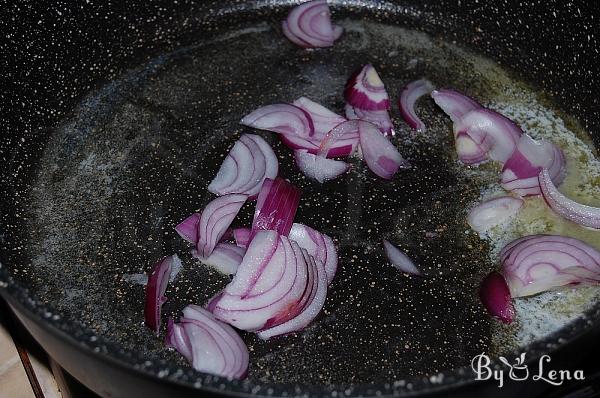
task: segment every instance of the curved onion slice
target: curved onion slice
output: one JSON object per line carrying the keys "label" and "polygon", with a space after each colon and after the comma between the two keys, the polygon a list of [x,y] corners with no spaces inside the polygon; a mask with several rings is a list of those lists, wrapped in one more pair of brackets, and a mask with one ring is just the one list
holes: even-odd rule
{"label": "curved onion slice", "polygon": [[[516,147],[522,132],[520,128],[509,119],[494,111],[487,109],[475,109],[466,114],[460,119],[454,123],[454,128],[455,138],[465,135],[473,141],[473,145],[477,146],[486,152],[490,159],[504,163],[509,159]],[[457,144],[457,152],[459,149]]]}
{"label": "curved onion slice", "polygon": [[192,250],[192,256],[199,259],[203,263],[214,268],[218,271],[226,275],[235,274],[239,265],[240,264],[245,253],[245,248],[231,243],[219,243],[208,258],[204,259],[197,255],[196,250]]}
{"label": "curved onion slice", "polygon": [[288,104],[273,104],[259,108],[242,118],[240,123],[247,126],[258,129],[265,130],[281,134],[309,138],[315,133],[313,122],[309,114],[302,109],[296,106]]}
{"label": "curved onion slice", "polygon": [[390,102],[388,94],[382,81],[374,67],[369,63],[352,74],[347,83],[344,93],[344,97],[347,103],[356,108],[373,111],[380,110],[386,110],[390,109]]}
{"label": "curved onion slice", "polygon": [[359,125],[358,121],[348,120],[337,125],[324,136],[320,143],[317,155],[323,157],[328,157],[335,149],[340,147],[341,143],[352,143],[353,146],[358,144],[359,138],[359,131],[358,129]]}
{"label": "curved onion slice", "polygon": [[259,191],[265,178],[273,178],[277,176],[278,170],[278,160],[270,146],[262,137],[251,134],[244,134],[234,145],[222,164],[216,176],[208,186],[208,190],[217,195],[222,195],[232,193],[240,193],[248,195],[251,197],[256,195]]}
{"label": "curved onion slice", "polygon": [[360,144],[363,156],[369,168],[377,175],[385,179],[391,179],[400,167],[407,167],[408,163],[404,160],[394,145],[390,143],[386,137],[382,135],[375,125],[371,123],[363,121],[359,121],[359,128]]}
{"label": "curved onion slice", "polygon": [[216,245],[221,239],[245,202],[248,196],[243,194],[228,194],[217,198],[212,201],[206,206],[202,212],[198,226],[198,233],[199,237],[196,245],[197,255],[201,258],[205,259],[209,257]]}
{"label": "curved onion slice", "polygon": [[502,196],[490,199],[479,204],[470,210],[468,214],[467,220],[472,229],[481,234],[485,233],[491,228],[504,222],[517,214],[520,210],[524,203],[523,199],[510,196]]}
{"label": "curved onion slice", "polygon": [[503,267],[503,274],[508,284],[512,298],[532,295],[563,286],[570,285],[590,285],[600,283],[600,253],[596,249],[577,239],[563,236],[551,235],[531,235],[515,240],[503,248],[500,254]]}
{"label": "curved onion slice", "polygon": [[402,272],[418,276],[422,276],[421,272],[416,266],[412,260],[403,252],[390,242],[384,239],[383,242],[385,252],[387,257],[395,268]]}
{"label": "curved onion slice", "polygon": [[340,37],[343,31],[341,27],[332,25],[330,15],[330,11],[328,6],[326,0],[313,0],[301,4],[290,11],[286,20],[282,22],[282,29],[285,36],[291,41],[299,46],[306,48],[329,47]]}
{"label": "curved onion slice", "polygon": [[438,106],[450,117],[453,122],[456,122],[461,119],[464,115],[473,110],[482,108],[481,105],[469,97],[453,89],[440,89],[431,91],[431,96]]}
{"label": "curved onion slice", "polygon": [[198,240],[198,227],[200,220],[200,214],[195,213],[185,219],[181,222],[175,227],[176,232],[185,240],[191,243],[196,244]]}
{"label": "curved onion slice", "polygon": [[259,230],[274,230],[285,236],[287,236],[291,228],[299,202],[300,196],[300,191],[297,187],[280,178],[274,180],[266,179],[258,198],[254,215],[251,234],[249,240],[251,241]]}
{"label": "curved onion slice", "polygon": [[237,228],[233,230],[233,237],[236,243],[236,245],[244,248],[248,245],[250,238],[251,232],[251,228]]}
{"label": "curved onion slice", "polygon": [[316,180],[321,183],[335,178],[348,171],[350,165],[343,161],[328,159],[327,158],[312,154],[305,150],[296,150],[294,153],[295,161],[302,173],[308,177]]}
{"label": "curved onion slice", "polygon": [[274,231],[259,231],[251,242],[234,278],[227,286],[220,297],[210,304],[214,315],[221,320],[243,330],[254,331],[274,327],[291,319],[303,310],[300,304],[308,284],[308,265],[302,251],[296,242],[290,240]]}
{"label": "curved onion slice", "polygon": [[538,176],[542,195],[548,205],[555,212],[561,216],[580,225],[591,228],[600,229],[600,208],[584,205],[576,202],[566,197],[556,188],[549,170],[543,169]]}
{"label": "curved onion slice", "polygon": [[[304,138],[292,135],[282,134],[280,136],[282,142],[288,147],[292,149],[305,149],[310,153],[315,154],[319,152],[319,147],[322,141],[316,140],[308,140]],[[330,158],[341,157],[350,155],[355,151],[358,144],[358,138],[353,139],[341,139],[332,146],[327,153],[327,157]]]}
{"label": "curved onion slice", "polygon": [[275,336],[279,336],[295,332],[304,329],[321,311],[325,303],[327,294],[328,286],[325,269],[321,262],[315,260],[312,256],[308,255],[308,261],[310,262],[314,275],[309,297],[306,305],[298,315],[291,319],[279,325],[258,332],[258,337],[265,340]]}
{"label": "curved onion slice", "polygon": [[339,124],[345,122],[347,119],[333,112],[321,105],[313,101],[306,97],[300,97],[291,104],[300,108],[310,115],[314,126],[315,133],[315,137],[322,137]]}
{"label": "curved onion slice", "polygon": [[472,164],[480,164],[488,160],[487,148],[477,143],[465,132],[460,132],[455,137],[455,146],[459,160],[465,164],[469,165]]}
{"label": "curved onion slice", "polygon": [[146,326],[158,334],[161,322],[161,307],[168,299],[164,296],[173,268],[181,268],[181,262],[177,255],[172,255],[162,259],[153,265],[151,272],[148,278],[148,282],[146,286],[145,307],[144,313]]}
{"label": "curved onion slice", "polygon": [[412,82],[405,86],[401,93],[399,101],[399,108],[403,118],[410,127],[422,132],[426,131],[426,126],[417,115],[415,111],[415,105],[418,99],[424,95],[431,93],[434,88],[433,84],[429,81],[425,79],[421,79]]}
{"label": "curved onion slice", "polygon": [[503,276],[497,272],[491,272],[481,283],[479,292],[480,300],[484,306],[491,315],[499,319],[504,323],[509,324],[514,320],[515,311],[511,299],[511,295],[507,284]]}
{"label": "curved onion slice", "polygon": [[328,285],[332,282],[337,270],[338,260],[337,250],[333,241],[329,236],[302,224],[294,223],[289,234],[290,239],[297,242],[301,248],[307,250],[308,254],[312,256],[316,261],[324,264]]}
{"label": "curved onion slice", "polygon": [[391,119],[387,110],[372,111],[364,110],[356,108],[349,104],[346,104],[345,109],[345,113],[347,118],[353,120],[358,119],[367,121],[372,123],[376,125],[383,134],[388,135],[395,135],[394,127]]}
{"label": "curved onion slice", "polygon": [[208,311],[198,306],[190,305],[183,309],[184,316],[180,319],[180,323],[176,324],[169,320],[168,334],[165,342],[169,346],[173,347],[191,362],[193,367],[198,371],[236,379],[242,379],[246,377],[249,363],[249,354],[246,346],[238,334],[228,325],[219,321]]}
{"label": "curved onion slice", "polygon": [[512,191],[521,196],[536,195],[541,193],[538,176],[543,167],[548,169],[552,180],[555,184],[559,184],[563,181],[565,174],[565,159],[563,153],[558,147],[551,143],[547,142],[537,142],[524,133],[521,137],[514,152],[504,165],[501,177],[501,184],[504,189]]}

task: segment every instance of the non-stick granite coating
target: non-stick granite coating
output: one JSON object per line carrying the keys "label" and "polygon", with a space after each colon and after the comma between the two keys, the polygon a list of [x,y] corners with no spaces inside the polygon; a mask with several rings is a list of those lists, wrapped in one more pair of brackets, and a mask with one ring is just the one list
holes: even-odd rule
{"label": "non-stick granite coating", "polygon": [[[360,17],[432,31],[437,53],[451,65],[454,54],[445,43],[460,38],[483,52],[511,61],[524,35],[495,36],[493,19],[502,18],[504,30],[514,23],[497,4],[478,14],[476,4],[463,6],[474,20],[459,24],[458,8],[429,4],[402,6],[379,2],[374,6],[351,2],[338,15],[350,32],[331,50],[305,52],[290,45],[279,35],[277,22],[283,8],[271,8],[261,2],[258,13],[246,10],[253,4],[235,5],[212,16],[188,5],[189,20],[162,26],[167,15],[183,17],[184,7],[175,11],[149,6],[144,12],[156,11],[160,18],[136,17],[130,32],[139,39],[124,34],[120,43],[87,57],[78,48],[33,40],[31,49],[47,51],[48,65],[41,61],[27,78],[41,82],[37,98],[23,85],[8,102],[17,110],[21,94],[27,109],[12,113],[6,125],[18,133],[3,140],[2,155],[9,166],[3,172],[3,183],[11,184],[11,211],[2,215],[5,243],[1,272],[12,275],[8,288],[12,294],[22,294],[18,283],[27,285],[33,301],[26,303],[53,323],[101,351],[107,351],[160,376],[192,383],[203,380],[141,326],[143,289],[122,280],[122,274],[143,271],[158,257],[173,252],[182,253],[186,267],[169,290],[165,313],[174,315],[188,302],[202,303],[228,280],[192,261],[172,226],[210,200],[206,188],[231,143],[244,131],[237,120],[258,105],[309,96],[341,113],[343,106],[341,93],[346,76],[362,62],[373,61],[393,95],[408,81],[425,75],[441,86],[453,85],[486,100],[502,91],[504,83],[459,60],[452,71],[424,49],[421,35],[369,23],[361,33]],[[477,303],[474,292],[481,277],[495,265],[487,261],[485,245],[473,235],[465,234],[464,210],[478,195],[483,182],[467,180],[453,163],[448,122],[429,100],[421,107],[433,136],[414,136],[397,117],[401,152],[413,163],[413,169],[400,172],[393,183],[381,183],[356,160],[351,174],[324,186],[307,181],[292,167],[290,151],[268,135],[282,163],[282,174],[304,190],[298,220],[334,236],[340,247],[342,265],[319,321],[302,335],[263,343],[246,334],[252,357],[249,382],[222,387],[251,391],[264,383],[300,384],[300,389],[331,383],[334,390],[359,390],[372,392],[411,389],[424,383],[451,382],[456,375],[446,373],[445,379],[424,377],[467,364],[474,354],[490,348],[489,321]],[[569,86],[578,96],[562,95],[556,100],[590,129],[597,125],[590,112],[596,99],[588,96],[597,85],[580,59],[563,58],[562,67],[587,78]],[[428,275],[425,279],[404,278],[384,261],[379,238],[389,238],[407,249]],[[556,70],[555,48],[548,46],[544,60],[520,53],[519,76],[531,78],[550,90],[565,88],[549,72],[537,80],[535,74]],[[67,28],[75,23],[73,8],[56,7]],[[585,43],[596,39],[590,23],[590,39],[580,40],[582,54],[594,51]],[[586,18],[586,14],[565,6],[570,18]],[[22,148],[19,153],[4,151],[18,139]],[[74,30],[74,43],[92,33]],[[19,169],[18,164],[35,160],[37,167]],[[532,13],[535,5],[525,4],[517,13]],[[54,64],[57,69],[50,80],[42,78]],[[221,382],[209,377],[201,382],[218,387]],[[565,70],[561,75],[564,83],[574,76]],[[392,46],[393,34],[407,35]],[[114,15],[130,15],[131,10],[114,10]],[[92,8],[83,8],[84,14],[94,20]],[[22,69],[15,69],[15,82],[19,84]],[[38,12],[24,4],[20,12]],[[249,220],[251,208],[247,208],[244,217]],[[126,66],[139,66],[125,73]],[[271,392],[286,388],[279,384]]]}

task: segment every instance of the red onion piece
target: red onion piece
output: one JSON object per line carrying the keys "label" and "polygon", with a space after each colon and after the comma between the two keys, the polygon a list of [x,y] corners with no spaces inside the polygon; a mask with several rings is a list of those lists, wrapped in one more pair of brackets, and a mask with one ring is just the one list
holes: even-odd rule
{"label": "red onion piece", "polygon": [[183,309],[184,316],[180,319],[180,324],[175,324],[170,319],[166,345],[173,347],[189,360],[194,368],[198,371],[236,379],[242,379],[246,377],[249,363],[249,354],[246,346],[238,334],[228,325],[219,321],[208,311],[198,306],[190,305]]}
{"label": "red onion piece", "polygon": [[240,193],[248,195],[251,197],[256,195],[259,191],[265,178],[273,178],[277,176],[278,170],[278,160],[268,143],[260,136],[249,134],[244,134],[234,145],[222,164],[216,176],[208,186],[208,190],[217,195],[221,195],[233,193]]}
{"label": "red onion piece", "polygon": [[482,106],[474,100],[467,96],[453,89],[440,89],[431,91],[431,96],[438,106],[450,117],[453,122],[459,121],[464,115],[473,110],[482,108]]}
{"label": "red onion piece", "polygon": [[321,183],[336,178],[349,170],[350,165],[347,162],[330,159],[312,154],[305,150],[296,150],[294,153],[295,160],[297,165],[304,175],[308,177],[316,180]]}
{"label": "red onion piece", "polygon": [[245,202],[249,196],[242,194],[228,194],[217,198],[212,201],[206,206],[202,212],[198,226],[199,236],[196,246],[197,254],[200,258],[208,258],[217,244],[221,239]]}
{"label": "red onion piece", "polygon": [[243,330],[254,331],[274,327],[291,319],[300,313],[303,308],[301,303],[308,284],[308,265],[302,251],[296,242],[290,240],[274,231],[259,231],[251,242],[234,278],[227,286],[220,297],[210,304],[214,315],[221,320]]}
{"label": "red onion piece", "polygon": [[364,158],[369,168],[378,176],[385,179],[391,179],[400,167],[407,167],[408,163],[404,160],[394,145],[390,143],[386,137],[382,135],[374,124],[363,121],[359,121],[359,128],[360,144]]}
{"label": "red onion piece", "polygon": [[349,120],[337,125],[329,131],[327,133],[322,139],[320,143],[317,155],[321,157],[326,157],[330,156],[331,152],[340,147],[340,145],[346,144],[350,144],[354,147],[357,146],[359,139],[358,122]]}
{"label": "red onion piece", "polygon": [[160,329],[161,319],[161,307],[167,300],[165,293],[172,271],[174,267],[181,267],[181,262],[177,255],[172,255],[162,259],[153,265],[146,287],[145,304],[145,309],[144,313],[146,326],[158,334]]}
{"label": "red onion piece", "polygon": [[406,273],[419,276],[422,276],[422,272],[418,269],[412,260],[403,252],[390,242],[384,239],[383,242],[385,252],[387,257],[394,267],[400,271]]}
{"label": "red onion piece", "polygon": [[208,258],[204,259],[199,256],[198,255],[196,250],[192,250],[192,256],[199,259],[203,263],[214,268],[218,271],[226,275],[235,274],[239,265],[240,264],[245,253],[245,248],[239,246],[231,243],[218,243],[211,254]]}
{"label": "red onion piece", "polygon": [[431,93],[434,88],[433,84],[429,81],[425,79],[421,79],[412,82],[405,86],[401,93],[399,101],[399,107],[402,117],[410,127],[422,132],[426,131],[426,126],[417,115],[415,109],[415,105],[418,99],[424,95]]}
{"label": "red onion piece", "polygon": [[[321,140],[307,139],[302,137],[291,135],[287,135],[281,134],[280,139],[285,145],[294,150],[301,149],[305,149],[310,153],[317,154],[320,150]],[[340,139],[334,143],[327,153],[327,158],[342,157],[350,155],[354,152],[358,144],[358,139],[351,137]]]}
{"label": "red onion piece", "polygon": [[195,213],[185,219],[181,222],[175,227],[176,232],[185,240],[191,243],[196,244],[198,240],[198,227],[200,220],[200,214]]}
{"label": "red onion piece", "polygon": [[353,120],[358,119],[367,121],[372,123],[376,125],[383,134],[390,136],[395,134],[394,127],[391,119],[387,110],[372,111],[364,110],[357,108],[353,107],[349,104],[346,104],[345,109],[345,113],[347,118]]}
{"label": "red onion piece", "polygon": [[306,138],[313,136],[315,131],[312,119],[308,113],[302,109],[296,106],[288,104],[274,104],[259,108],[247,115],[243,117],[240,123],[247,126],[258,129],[265,130],[281,134],[301,137]]}
{"label": "red onion piece", "polygon": [[294,223],[291,229],[288,237],[292,240],[297,242],[301,248],[307,250],[307,253],[315,259],[319,263],[323,263],[326,275],[327,285],[332,282],[337,270],[338,262],[338,257],[337,250],[333,241],[329,236],[302,224]]}
{"label": "red onion piece", "polygon": [[481,234],[486,232],[491,228],[504,222],[517,214],[525,202],[521,199],[510,196],[502,196],[500,197],[493,198],[479,204],[470,210],[467,219],[468,223],[472,229]]}
{"label": "red onion piece", "polygon": [[477,143],[465,132],[460,132],[455,137],[455,146],[459,160],[466,165],[483,163],[488,160],[487,148]]}
{"label": "red onion piece", "polygon": [[479,292],[480,300],[489,313],[500,320],[504,323],[509,324],[514,320],[515,312],[511,299],[511,295],[507,284],[503,276],[497,272],[492,272],[482,281]]}
{"label": "red onion piece", "polygon": [[303,329],[311,323],[321,311],[325,303],[327,294],[328,286],[326,273],[322,263],[316,260],[311,256],[307,254],[313,274],[312,286],[310,287],[309,294],[306,304],[303,309],[298,315],[287,321],[278,325],[258,332],[258,337],[265,340],[272,337],[284,335],[298,331]]}
{"label": "red onion piece", "polygon": [[250,239],[251,232],[251,228],[237,228],[233,230],[233,237],[235,241],[237,246],[239,246],[243,248],[247,247],[248,244]]}
{"label": "red onion piece", "polygon": [[192,361],[192,352],[191,343],[186,333],[182,324],[176,323],[169,317],[167,325],[167,334],[165,338],[165,344],[169,347],[175,348],[178,352],[184,356],[188,361]]}
{"label": "red onion piece", "polygon": [[331,22],[330,11],[328,6],[326,0],[315,0],[303,3],[291,10],[286,20],[282,22],[282,29],[285,36],[295,44],[304,48],[330,47],[341,36],[343,29],[338,26],[333,26]]}
{"label": "red onion piece", "polygon": [[380,110],[390,110],[390,102],[388,94],[382,81],[374,67],[369,63],[352,74],[347,83],[344,94],[346,102],[356,108],[373,111]]}
{"label": "red onion piece", "polygon": [[296,106],[303,110],[310,115],[314,126],[315,133],[315,137],[324,137],[328,132],[341,123],[345,122],[347,119],[333,112],[321,105],[305,97],[300,97],[293,102],[292,105]]}
{"label": "red onion piece", "polygon": [[532,295],[563,286],[572,285],[591,285],[600,283],[600,253],[596,249],[577,239],[564,236],[550,235],[532,235],[515,240],[503,248],[500,254],[503,267],[503,274],[508,284],[512,298]]}
{"label": "red onion piece", "polygon": [[600,208],[590,206],[578,203],[568,198],[559,191],[554,183],[549,170],[543,169],[539,175],[539,184],[541,188],[541,192],[544,199],[548,205],[554,212],[563,217],[580,225],[591,228],[600,229]]}
{"label": "red onion piece", "polygon": [[494,111],[487,109],[475,109],[466,114],[454,124],[454,130],[455,138],[464,135],[469,137],[473,142],[477,146],[486,152],[489,159],[504,163],[510,158],[516,147],[522,133],[521,129],[509,119]]}
{"label": "red onion piece", "polygon": [[554,184],[559,184],[563,181],[565,174],[565,167],[566,163],[563,152],[554,144],[547,142],[537,142],[524,133],[521,137],[514,152],[504,165],[501,177],[501,184],[504,189],[512,191],[521,196],[536,195],[541,193],[538,176],[543,167],[548,169],[552,180]]}
{"label": "red onion piece", "polygon": [[283,235],[287,236],[291,228],[300,199],[300,189],[280,178],[274,180],[266,179],[258,198],[251,231],[250,242],[259,230],[274,230]]}

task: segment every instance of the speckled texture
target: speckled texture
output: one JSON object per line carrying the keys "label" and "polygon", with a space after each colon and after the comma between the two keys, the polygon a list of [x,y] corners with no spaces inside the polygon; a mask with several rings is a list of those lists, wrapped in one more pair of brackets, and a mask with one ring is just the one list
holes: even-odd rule
{"label": "speckled texture", "polygon": [[[165,313],[174,314],[187,302],[201,303],[228,280],[193,262],[172,226],[210,199],[205,189],[230,144],[243,131],[237,119],[258,105],[306,95],[338,111],[342,109],[341,89],[348,73],[366,59],[374,63],[393,94],[407,81],[426,75],[438,85],[451,85],[478,95],[483,100],[496,97],[514,83],[507,77],[491,75],[483,62],[474,64],[434,34],[432,41],[423,35],[341,17],[363,8],[358,2],[339,15],[349,32],[334,49],[312,52],[296,49],[279,36],[276,17],[264,19],[267,3],[260,3],[262,11],[254,15],[232,5],[230,20],[241,21],[203,39],[193,38],[194,47],[144,62],[138,55],[155,56],[190,42],[189,32],[208,27],[211,16],[191,7],[190,15],[200,16],[155,32],[155,40],[142,53],[134,40],[110,51],[117,66],[106,66],[106,58],[84,68],[113,82],[107,85],[95,80],[96,88],[74,107],[71,99],[91,90],[91,83],[80,84],[69,70],[60,71],[45,90],[56,92],[56,101],[37,108],[49,119],[16,112],[6,126],[15,126],[25,133],[21,146],[27,155],[15,158],[2,152],[10,167],[2,182],[13,184],[15,209],[28,208],[3,214],[7,244],[2,259],[12,276],[30,286],[38,312],[67,331],[74,319],[86,326],[79,334],[99,351],[108,350],[150,372],[178,380],[221,386],[214,378],[201,379],[141,327],[143,289],[122,280],[122,274],[144,271],[160,255],[183,252],[184,269],[169,291]],[[304,189],[298,220],[332,235],[340,245],[342,267],[332,287],[326,307],[318,322],[300,336],[263,343],[245,335],[253,355],[249,382],[224,387],[258,392],[262,383],[275,383],[273,393],[287,389],[281,383],[299,383],[299,391],[333,383],[328,389],[369,393],[416,388],[462,378],[450,370],[468,363],[474,354],[490,347],[489,322],[477,304],[474,293],[479,280],[491,267],[485,245],[472,234],[466,235],[462,210],[479,196],[479,188],[488,181],[474,181],[458,171],[450,150],[449,123],[429,100],[421,105],[431,132],[427,137],[414,136],[396,117],[401,151],[413,163],[413,170],[402,171],[392,184],[375,179],[360,162],[354,160],[352,173],[323,187],[305,180],[291,166],[290,151],[278,143],[274,145],[283,164],[282,174]],[[439,18],[438,4],[402,7],[383,2],[366,12],[374,18],[413,26],[421,19],[428,30],[458,37],[471,32],[471,45],[509,60],[511,51],[498,52],[484,41],[489,28],[484,29],[475,5],[466,5],[474,17],[472,25],[459,24],[457,17]],[[428,275],[423,280],[403,277],[383,260],[379,238],[386,237],[404,247]],[[587,86],[579,91],[577,107],[567,110],[590,128],[597,122],[580,116],[578,106],[595,107],[586,97]],[[28,176],[17,162],[39,157],[42,167]],[[13,227],[25,217],[25,236],[18,235]],[[48,129],[43,120],[63,120],[57,129]],[[123,77],[124,66],[144,64]],[[159,13],[181,16],[184,9]],[[185,371],[175,370],[169,363],[179,362]],[[445,378],[423,378],[444,371]],[[134,32],[144,38],[148,33],[141,27]],[[552,87],[553,79],[547,76],[542,84]],[[15,136],[1,143],[6,149]],[[576,99],[564,97],[566,107]],[[457,8],[447,7],[444,12],[458,12]],[[243,213],[248,221],[251,207]]]}

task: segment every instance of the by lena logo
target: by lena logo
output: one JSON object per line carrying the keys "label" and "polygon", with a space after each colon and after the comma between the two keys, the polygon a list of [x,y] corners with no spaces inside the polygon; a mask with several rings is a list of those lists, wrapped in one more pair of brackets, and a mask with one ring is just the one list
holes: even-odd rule
{"label": "by lena logo", "polygon": [[476,376],[476,380],[488,380],[493,379],[497,381],[499,388],[503,387],[507,378],[516,381],[524,381],[530,379],[534,381],[542,381],[557,386],[561,385],[568,380],[585,380],[583,370],[552,370],[544,369],[546,365],[552,361],[549,355],[544,355],[539,359],[537,368],[535,372],[530,372],[528,365],[525,362],[525,352],[516,358],[513,365],[505,357],[499,356],[500,362],[504,365],[505,369],[492,369],[490,357],[483,353],[474,357],[471,363],[472,368]]}

